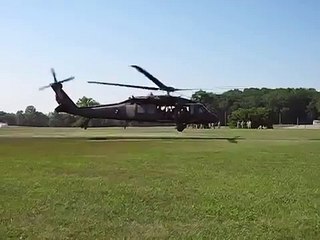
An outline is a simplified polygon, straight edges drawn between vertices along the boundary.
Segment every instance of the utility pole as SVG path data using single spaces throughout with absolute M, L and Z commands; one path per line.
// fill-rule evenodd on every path
M 281 112 L 279 112 L 279 124 L 281 124 Z
M 227 113 L 226 110 L 224 116 L 225 114 L 225 126 L 227 126 Z

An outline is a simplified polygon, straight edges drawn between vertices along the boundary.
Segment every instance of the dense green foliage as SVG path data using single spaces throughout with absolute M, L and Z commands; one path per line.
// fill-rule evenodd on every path
M 261 125 L 270 128 L 272 128 L 271 110 L 268 109 L 263 107 L 256 107 L 258 108 L 253 107 L 253 108 L 244 109 L 246 108 L 240 108 L 232 112 L 229 119 L 229 125 L 232 127 L 236 127 L 238 121 L 240 120 L 244 120 L 249 119 L 252 123 L 251 127 L 253 128 L 257 128 Z
M 319 145 L 320 131 L 314 130 L 215 130 L 195 130 L 189 129 L 181 134 L 176 132 L 173 128 L 113 129 L 89 129 L 85 132 L 80 129 L 16 128 L 0 129 L 0 136 L 4 134 L 10 137 L 0 137 L 0 239 L 258 239 L 320 239 L 319 190 L 320 178 Z M 208 137 L 209 140 L 177 140 L 173 136 Z M 95 136 L 111 136 L 119 139 L 104 141 L 96 141 Z M 146 140 L 119 140 L 128 136 L 134 137 L 149 136 Z M 236 144 L 224 139 L 233 136 L 241 136 Z M 172 137 L 171 139 L 160 140 L 160 137 Z M 27 135 L 34 138 L 22 138 Z M 67 138 L 76 136 L 83 138 Z M 158 135 L 158 139 L 151 138 Z
M 252 127 L 263 125 L 270 126 L 273 124 L 287 124 L 306 123 L 312 123 L 312 120 L 320 118 L 320 93 L 314 89 L 306 89 L 300 88 L 296 89 L 290 88 L 285 89 L 249 88 L 242 91 L 238 90 L 231 90 L 220 94 L 216 94 L 211 92 L 199 91 L 193 94 L 192 99 L 202 102 L 211 110 L 217 113 L 222 125 L 226 125 L 235 126 L 236 121 L 252 121 Z M 80 126 L 84 122 L 83 118 L 66 114 L 50 113 L 47 115 L 37 111 L 34 106 L 29 106 L 23 111 L 19 111 L 15 114 L 11 113 L 0 112 L 0 122 L 5 122 L 10 125 L 31 126 L 50 126 L 55 127 Z M 127 123 L 123 121 L 94 119 L 90 121 L 89 126 L 123 126 Z M 77 101 L 77 106 L 87 106 L 100 105 L 95 100 L 84 96 Z
M 238 90 L 231 90 L 218 95 L 210 92 L 200 91 L 193 94 L 192 98 L 205 104 L 208 108 L 217 112 L 222 124 L 228 123 L 228 120 L 233 125 L 235 120 L 245 121 L 249 120 L 248 118 L 242 119 L 246 114 L 246 117 L 251 117 L 244 111 L 256 112 L 255 114 L 259 115 L 263 107 L 268 113 L 268 119 L 274 124 L 296 124 L 297 120 L 301 123 L 312 123 L 313 120 L 320 117 L 320 93 L 314 89 L 307 89 L 301 88 L 295 89 L 291 88 L 283 89 L 270 89 L 264 88 L 260 89 L 254 88 L 249 88 L 242 91 Z M 237 112 L 233 114 L 234 111 L 240 109 L 244 109 Z M 235 119 L 236 114 L 240 119 Z M 261 124 L 263 123 L 252 122 L 255 124 Z
M 18 111 L 16 114 L 12 113 L 7 113 L 0 110 L 0 122 L 4 122 L 10 125 L 26 126 L 43 127 L 78 127 L 82 124 L 85 119 L 81 117 L 63 113 L 51 112 L 47 115 L 36 110 L 35 106 L 27 106 L 25 111 Z M 125 125 L 120 121 L 100 119 L 92 119 L 89 124 L 89 126 L 114 126 Z M 93 99 L 84 96 L 78 100 L 76 104 L 80 107 L 84 107 L 98 105 L 100 104 Z

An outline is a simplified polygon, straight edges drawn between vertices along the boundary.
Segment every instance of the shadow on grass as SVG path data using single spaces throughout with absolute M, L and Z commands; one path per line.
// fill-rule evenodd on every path
M 187 137 L 183 137 L 157 136 L 111 136 L 109 137 L 93 137 L 87 138 L 88 140 L 93 141 L 98 141 L 117 140 L 221 140 L 225 141 L 225 140 L 231 143 L 238 143 L 237 139 L 238 140 L 244 140 L 244 138 L 242 138 L 239 136 L 229 138 L 225 137 L 191 137 L 193 136 Z

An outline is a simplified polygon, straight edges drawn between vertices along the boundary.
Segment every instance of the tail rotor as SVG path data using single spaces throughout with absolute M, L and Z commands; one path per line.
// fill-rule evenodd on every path
M 39 90 L 43 90 L 50 87 L 55 84 L 59 84 L 73 80 L 76 77 L 73 77 L 73 76 L 60 81 L 57 80 L 56 74 L 54 69 L 52 68 L 51 67 L 51 72 L 53 76 L 54 82 L 49 84 L 50 85 L 43 86 L 39 88 Z
M 58 82 L 56 76 L 55 70 L 52 68 L 51 67 L 51 72 L 53 76 L 55 84 L 56 83 Z

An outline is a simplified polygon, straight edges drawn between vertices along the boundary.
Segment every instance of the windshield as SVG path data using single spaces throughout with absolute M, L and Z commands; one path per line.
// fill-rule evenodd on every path
M 203 113 L 206 112 L 206 108 L 205 110 L 204 106 L 200 105 L 202 106 L 199 106 L 199 113 Z

